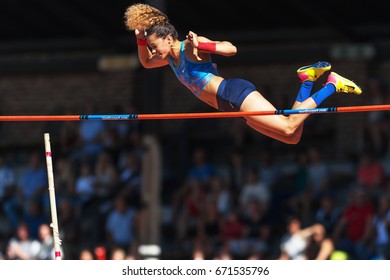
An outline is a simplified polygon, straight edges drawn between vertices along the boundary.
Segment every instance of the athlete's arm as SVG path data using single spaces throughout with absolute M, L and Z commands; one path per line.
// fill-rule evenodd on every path
M 224 56 L 232 56 L 236 54 L 237 52 L 237 48 L 231 42 L 227 41 L 213 41 L 205 37 L 201 36 L 199 36 L 195 33 L 191 31 L 190 31 L 187 37 L 188 40 L 193 47 L 198 49 L 199 52 L 213 53 Z
M 169 64 L 170 63 L 166 60 L 158 59 L 155 54 L 152 53 L 149 48 L 144 35 L 143 32 L 136 29 L 135 34 L 137 39 L 138 53 L 139 60 L 141 64 L 144 68 L 155 68 L 165 66 Z

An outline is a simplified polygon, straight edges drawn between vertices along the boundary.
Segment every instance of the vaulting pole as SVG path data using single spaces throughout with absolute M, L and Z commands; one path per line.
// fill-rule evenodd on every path
M 51 212 L 52 222 L 50 226 L 53 228 L 54 250 L 56 260 L 62 260 L 61 251 L 61 247 L 60 249 L 61 241 L 59 235 L 58 222 L 57 218 L 56 201 L 55 193 L 54 176 L 52 158 L 51 146 L 50 141 L 50 137 L 49 133 L 45 133 L 44 138 L 46 157 L 47 168 L 48 182 L 48 186 Z

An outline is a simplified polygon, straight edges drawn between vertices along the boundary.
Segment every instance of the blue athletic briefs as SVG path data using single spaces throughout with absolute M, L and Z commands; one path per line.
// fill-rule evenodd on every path
M 247 80 L 236 78 L 233 79 L 223 80 L 218 88 L 217 97 L 218 109 L 222 111 L 239 111 L 242 104 L 246 97 L 252 92 L 256 90 L 255 86 Z

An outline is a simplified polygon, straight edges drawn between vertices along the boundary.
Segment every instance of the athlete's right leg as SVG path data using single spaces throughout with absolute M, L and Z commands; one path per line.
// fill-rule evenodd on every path
M 267 129 L 261 126 L 256 122 L 252 120 L 248 117 L 246 120 L 247 125 L 256 131 L 264 135 L 282 142 L 288 144 L 297 144 L 299 141 L 301 137 L 303 129 L 303 124 L 298 127 L 296 132 L 293 137 L 284 135 Z
M 271 137 L 289 144 L 297 144 L 302 134 L 303 127 L 303 123 L 310 114 L 292 114 L 286 117 L 282 115 L 265 115 L 251 116 L 246 118 L 248 125 L 257 131 Z M 295 109 L 308 109 L 317 108 L 321 102 L 335 92 L 342 92 L 360 94 L 361 90 L 355 83 L 333 72 L 329 76 L 326 86 L 301 103 L 297 103 Z M 274 106 L 257 91 L 255 91 L 248 95 L 242 104 L 240 110 L 245 112 L 262 111 L 266 111 L 277 110 Z
M 246 117 L 247 124 L 254 129 L 259 132 L 276 139 L 289 144 L 297 144 L 302 134 L 303 127 L 301 126 L 303 122 L 310 114 L 293 114 L 288 116 L 280 115 L 259 115 Z M 255 91 L 248 95 L 242 104 L 240 110 L 244 112 L 263 111 L 273 111 L 277 109 L 257 91 Z M 300 108 L 316 108 L 317 106 L 312 98 L 308 98 L 297 107 Z

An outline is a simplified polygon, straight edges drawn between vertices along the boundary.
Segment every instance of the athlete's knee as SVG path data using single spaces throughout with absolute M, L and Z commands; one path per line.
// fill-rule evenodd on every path
M 290 138 L 294 138 L 295 135 L 297 130 L 296 127 L 289 125 L 288 125 L 284 127 L 283 128 L 281 131 L 285 136 L 285 137 Z
M 288 129 L 284 131 L 284 132 L 286 139 L 285 143 L 290 144 L 298 144 L 300 141 L 301 137 L 301 133 L 296 129 Z

